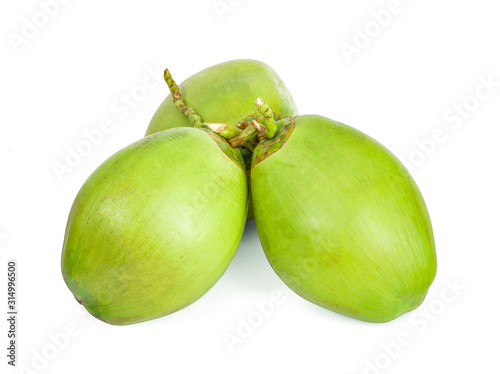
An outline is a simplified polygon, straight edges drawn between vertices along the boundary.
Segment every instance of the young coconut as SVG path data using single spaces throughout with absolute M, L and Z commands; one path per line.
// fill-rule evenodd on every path
M 247 181 L 244 164 L 239 151 L 228 146 L 226 141 L 209 130 L 182 127 L 154 134 L 128 146 L 108 159 L 93 173 L 80 190 L 71 209 L 66 231 L 62 255 L 62 270 L 65 281 L 76 298 L 93 316 L 113 325 L 126 325 L 154 319 L 177 311 L 191 304 L 205 294 L 222 276 L 236 252 L 243 232 L 247 210 Z
M 280 278 L 297 294 L 318 305 L 351 317 L 370 322 L 386 322 L 416 308 L 423 300 L 436 274 L 436 256 L 431 222 L 423 199 L 413 179 L 401 163 L 390 151 L 368 136 L 348 126 L 320 116 L 306 115 L 280 121 L 275 138 L 264 140 L 255 148 L 251 172 L 251 188 L 253 196 L 255 218 L 260 239 L 269 262 Z
M 201 71 L 188 78 L 177 87 L 167 70 L 165 76 L 170 89 L 171 93 L 162 103 L 154 115 L 146 132 L 147 135 L 178 126 L 191 127 L 192 123 L 179 111 L 175 101 L 182 95 L 185 107 L 194 108 L 201 116 L 201 121 L 210 125 L 212 129 L 218 133 L 225 132 L 225 137 L 233 137 L 238 134 L 238 128 L 242 129 L 247 123 L 262 117 L 261 113 L 255 110 L 253 99 L 258 96 L 263 96 L 274 110 L 275 120 L 299 114 L 297 108 L 288 89 L 275 71 L 265 63 L 255 60 L 243 59 L 225 62 L 212 66 Z M 243 145 L 240 150 L 249 169 L 251 162 L 251 150 Z M 251 197 L 249 199 L 248 220 L 253 219 L 253 211 Z M 213 128 L 218 126 L 223 128 Z
M 273 69 L 266 64 L 255 60 L 243 59 L 225 62 L 212 66 L 201 71 L 188 78 L 179 85 L 185 104 L 198 112 L 205 123 L 219 123 L 236 124 L 254 119 L 260 115 L 253 105 L 253 98 L 260 96 L 264 96 L 275 113 L 276 119 L 297 115 L 298 111 L 289 91 L 281 79 Z M 174 98 L 171 93 L 162 103 L 152 118 L 146 133 L 148 135 L 174 127 L 184 126 L 191 127 L 190 121 L 178 111 L 174 103 Z
M 320 116 L 307 115 L 284 119 L 275 124 L 270 121 L 264 126 L 253 121 L 253 127 L 228 140 L 233 146 L 257 136 L 260 142 L 254 149 L 251 170 L 251 189 L 253 196 L 256 224 L 265 253 L 274 270 L 291 289 L 309 301 L 339 313 L 370 322 L 386 322 L 416 308 L 423 300 L 436 274 L 436 255 L 431 223 L 424 201 L 416 184 L 402 164 L 390 151 L 368 136 L 348 126 Z M 262 112 L 270 110 L 262 99 L 258 98 L 255 103 Z

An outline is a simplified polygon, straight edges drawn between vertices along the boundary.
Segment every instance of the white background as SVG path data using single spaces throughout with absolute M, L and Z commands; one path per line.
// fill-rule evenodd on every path
M 402 0 L 390 18 L 373 15 L 392 9 L 388 1 L 266 1 L 262 0 L 136 1 L 68 1 L 45 16 L 38 0 L 2 2 L 0 12 L 1 38 L 0 231 L 0 310 L 6 309 L 6 270 L 8 258 L 18 260 L 19 334 L 17 363 L 25 368 L 20 373 L 190 373 L 210 371 L 220 373 L 443 373 L 498 372 L 498 315 L 499 211 L 500 67 L 500 7 L 496 0 Z M 66 221 L 73 199 L 86 178 L 106 158 L 143 135 L 154 112 L 167 93 L 166 85 L 153 82 L 167 66 L 178 82 L 213 64 L 237 58 L 251 58 L 264 61 L 276 70 L 289 87 L 301 113 L 320 114 L 356 127 L 385 144 L 410 168 L 426 200 L 434 226 L 438 259 L 438 274 L 422 307 L 387 324 L 369 324 L 336 314 L 304 301 L 286 288 L 267 263 L 253 222 L 248 224 L 237 255 L 225 275 L 207 295 L 181 312 L 153 321 L 125 327 L 109 326 L 83 312 L 65 285 L 60 272 L 60 256 Z M 85 140 L 84 131 L 95 130 L 104 119 L 112 120 L 113 130 L 60 179 L 53 170 L 54 163 L 64 163 L 69 148 L 75 149 Z M 231 350 L 224 340 L 225 334 L 237 335 L 240 322 L 259 317 L 257 304 L 270 299 L 273 291 L 282 291 L 282 302 Z M 144 93 L 128 113 L 115 110 L 123 95 Z M 18 372 L 6 365 L 6 313 L 1 334 L 1 372 Z M 343 51 L 347 44 L 358 49 L 348 59 Z M 465 108 L 459 117 L 446 121 L 461 105 Z M 402 347 L 396 342 L 402 333 L 410 343 Z M 23 25 L 34 18 L 37 25 L 33 31 Z M 497 83 L 488 89 L 482 82 L 489 79 Z M 74 330 L 68 340 L 63 337 L 67 328 Z M 368 39 L 359 36 L 360 30 L 370 32 Z M 141 89 L 144 78 L 149 82 L 148 89 Z M 434 134 L 440 143 L 427 141 Z M 418 149 L 424 143 L 427 154 Z M 52 343 L 58 337 L 59 349 Z

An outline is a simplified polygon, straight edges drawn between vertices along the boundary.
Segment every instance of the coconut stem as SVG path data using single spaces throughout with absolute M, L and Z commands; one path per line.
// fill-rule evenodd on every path
M 200 128 L 206 127 L 203 124 L 201 117 L 193 108 L 186 106 L 183 100 L 181 91 L 176 83 L 173 79 L 168 69 L 166 69 L 164 73 L 164 78 L 166 82 L 173 97 L 174 103 L 178 110 L 186 116 L 193 126 L 193 127 Z
M 250 125 L 250 122 L 244 121 L 244 122 L 237 124 L 236 127 L 242 130 L 243 130 L 248 126 Z
M 251 151 L 253 151 L 258 143 L 253 137 L 258 133 L 250 123 L 247 124 L 248 128 L 247 133 L 243 134 L 243 130 L 240 129 L 236 126 L 231 125 L 226 123 L 204 123 L 205 126 L 227 140 L 230 145 L 234 147 L 230 140 L 239 137 L 235 142 L 239 143 L 243 141 L 240 145 L 244 146 L 246 148 Z M 248 134 L 253 134 L 249 137 Z M 245 139 L 249 139 L 246 142 Z M 246 126 L 242 128 L 247 128 Z
M 265 135 L 266 127 L 260 124 L 256 121 L 252 119 L 251 125 L 246 127 L 240 134 L 233 138 L 229 140 L 229 144 L 233 147 L 237 147 L 244 144 L 248 142 L 256 136 L 258 136 L 259 142 L 263 139 Z
M 184 114 L 195 128 L 207 128 L 213 131 L 229 141 L 230 146 L 235 147 L 244 146 L 250 150 L 254 149 L 257 143 L 254 138 L 257 137 L 258 143 L 266 138 L 271 138 L 275 135 L 277 127 L 274 118 L 274 113 L 265 101 L 260 96 L 254 102 L 258 110 L 264 118 L 265 126 L 254 120 L 248 122 L 244 122 L 236 126 L 225 123 L 203 123 L 202 119 L 198 112 L 184 103 L 181 91 L 167 68 L 164 72 L 164 78 L 173 97 L 174 104 L 179 111 Z
M 227 139 L 230 139 L 235 137 L 241 133 L 242 131 L 235 126 L 225 123 L 204 123 L 205 126 L 209 128 L 216 133 L 223 137 Z
M 254 102 L 259 112 L 263 115 L 264 119 L 264 123 L 266 127 L 265 135 L 267 138 L 271 138 L 275 135 L 277 128 L 274 118 L 274 114 L 272 110 L 264 100 L 259 96 Z

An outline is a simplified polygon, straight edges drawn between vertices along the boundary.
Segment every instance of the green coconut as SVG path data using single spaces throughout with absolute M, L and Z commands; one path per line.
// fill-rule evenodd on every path
M 371 322 L 386 322 L 416 308 L 423 300 L 436 274 L 436 254 L 430 218 L 421 194 L 415 182 L 399 160 L 388 150 L 370 137 L 344 124 L 319 116 L 308 115 L 283 120 L 274 138 L 263 141 L 255 148 L 251 172 L 251 185 L 257 229 L 267 258 L 278 276 L 296 293 L 311 302 L 344 315 Z
M 252 60 L 243 59 L 225 62 L 212 66 L 201 71 L 188 78 L 179 85 L 185 104 L 198 112 L 205 123 L 223 123 L 236 124 L 261 115 L 255 110 L 254 99 L 259 96 L 263 96 L 278 118 L 293 116 L 298 114 L 296 106 L 289 91 L 281 79 L 273 69 L 263 62 Z M 191 122 L 175 107 L 172 95 L 169 95 L 162 103 L 154 115 L 146 132 L 148 135 L 174 127 L 184 126 L 188 127 L 192 126 Z
M 179 85 L 186 106 L 193 108 L 200 114 L 202 122 L 209 123 L 223 123 L 235 125 L 245 121 L 259 118 L 261 114 L 255 109 L 254 99 L 261 95 L 273 109 L 276 119 L 297 115 L 298 111 L 289 91 L 281 79 L 273 69 L 266 64 L 255 60 L 243 59 L 225 62 L 212 66 L 201 71 L 188 78 Z M 173 95 L 169 95 L 162 103 L 154 115 L 146 132 L 147 135 L 175 127 L 191 127 L 192 123 L 175 107 Z M 248 219 L 254 219 L 251 198 L 248 213 Z
M 247 179 L 239 150 L 230 148 L 224 140 L 209 131 L 193 128 L 176 128 L 149 136 L 123 149 L 104 162 L 87 180 L 76 197 L 69 216 L 62 254 L 62 271 L 65 281 L 76 298 L 92 315 L 110 324 L 125 325 L 154 319 L 177 311 L 191 304 L 205 294 L 224 273 L 237 249 L 244 227 L 247 210 Z

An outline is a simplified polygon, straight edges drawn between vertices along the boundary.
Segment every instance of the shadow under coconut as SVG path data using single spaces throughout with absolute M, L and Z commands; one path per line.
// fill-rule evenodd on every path
M 261 245 L 258 234 L 255 221 L 247 221 L 245 228 L 239 247 L 229 267 L 221 280 L 222 285 L 226 291 L 231 293 L 235 292 L 246 292 L 269 293 L 276 289 L 282 289 L 286 287 L 275 273 L 268 262 Z

